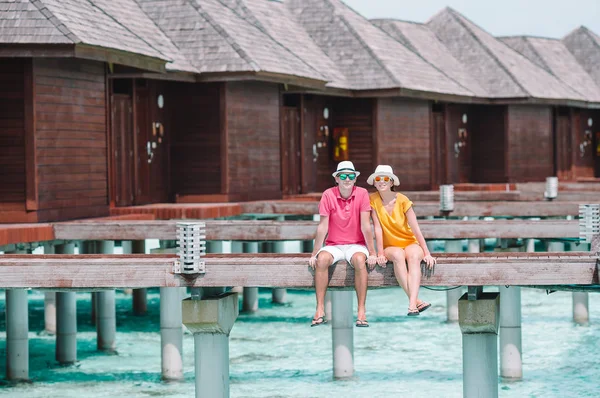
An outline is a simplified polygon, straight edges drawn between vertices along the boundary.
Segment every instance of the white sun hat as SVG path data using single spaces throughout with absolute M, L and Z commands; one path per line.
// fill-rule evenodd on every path
M 342 161 L 337 165 L 337 169 L 332 175 L 334 178 L 340 173 L 344 172 L 355 173 L 357 177 L 360 175 L 360 172 L 356 171 L 352 162 L 350 161 Z
M 391 166 L 387 165 L 378 165 L 375 170 L 375 172 L 368 177 L 367 182 L 370 186 L 374 184 L 374 178 L 377 176 L 387 176 L 393 179 L 394 185 L 397 186 L 400 184 L 399 179 L 393 172 L 393 170 Z

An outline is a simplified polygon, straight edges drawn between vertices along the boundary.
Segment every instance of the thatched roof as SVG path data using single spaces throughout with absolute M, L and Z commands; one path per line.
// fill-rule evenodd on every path
M 240 73 L 286 75 L 319 81 L 325 84 L 327 78 L 284 45 L 272 37 L 267 31 L 256 24 L 256 20 L 250 18 L 232 2 L 221 2 L 217 0 L 188 0 L 182 1 L 160 0 L 137 0 L 143 9 L 178 47 L 191 63 L 202 73 Z
M 562 40 L 562 41 L 578 62 L 594 80 L 600 86 L 600 36 L 585 27 L 581 27 L 566 35 Z
M 488 97 L 487 92 L 478 81 L 471 76 L 467 68 L 456 59 L 428 26 L 420 23 L 390 19 L 373 19 L 371 22 L 415 52 L 447 76 L 472 92 L 479 97 Z
M 573 100 L 586 101 L 584 97 L 560 81 L 554 76 L 473 23 L 453 9 L 446 8 L 430 19 L 426 24 L 448 48 L 451 52 L 485 88 L 489 94 L 490 98 L 529 98 L 559 100 Z
M 600 102 L 600 88 L 583 68 L 560 40 L 546 38 L 523 36 L 517 36 L 513 37 L 503 37 L 499 39 L 504 42 L 517 51 L 528 58 L 539 66 L 551 73 L 574 90 L 591 102 Z
M 376 27 L 339 0 L 286 0 L 285 3 L 312 38 L 343 72 L 353 89 L 360 90 L 400 89 L 465 96 L 473 96 L 474 93 L 449 78 L 433 66 L 424 61 L 420 56 Z

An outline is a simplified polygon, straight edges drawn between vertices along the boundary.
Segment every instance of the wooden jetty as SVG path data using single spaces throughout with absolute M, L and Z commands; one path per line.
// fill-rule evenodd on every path
M 178 258 L 174 255 L 0 255 L 0 288 L 88 289 L 103 288 L 186 287 L 214 287 L 231 286 L 309 288 L 314 286 L 313 275 L 308 266 L 309 254 L 232 254 L 212 255 L 205 256 L 206 273 L 196 275 L 179 275 L 174 273 L 173 269 Z M 468 285 L 473 286 L 521 285 L 598 285 L 598 255 L 580 252 L 559 253 L 489 253 L 465 254 L 437 253 L 438 262 L 432 275 L 422 279 L 422 286 Z M 354 287 L 354 273 L 351 267 L 342 262 L 330 269 L 330 287 Z M 369 273 L 369 287 L 398 286 L 391 267 L 384 268 L 378 267 Z

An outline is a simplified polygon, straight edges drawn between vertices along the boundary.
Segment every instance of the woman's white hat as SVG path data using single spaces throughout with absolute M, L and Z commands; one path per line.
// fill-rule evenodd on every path
M 337 166 L 337 170 L 331 175 L 335 178 L 339 173 L 346 172 L 351 173 L 355 173 L 357 177 L 360 175 L 360 172 L 356 171 L 352 162 L 350 161 L 341 161 Z
M 377 176 L 387 176 L 393 179 L 395 187 L 396 186 L 400 185 L 399 179 L 393 172 L 393 170 L 391 166 L 387 165 L 378 165 L 375 170 L 375 172 L 368 177 L 367 182 L 370 186 L 374 184 L 374 178 Z

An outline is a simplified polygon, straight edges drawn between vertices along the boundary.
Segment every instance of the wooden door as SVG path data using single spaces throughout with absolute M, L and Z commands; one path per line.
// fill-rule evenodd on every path
M 152 160 L 150 164 L 150 194 L 152 203 L 160 203 L 168 201 L 169 185 L 169 136 L 170 130 L 166 110 L 172 98 L 165 93 L 165 86 L 164 82 L 158 81 L 149 81 L 149 114 L 150 118 L 149 121 L 148 138 L 152 153 Z
M 134 156 L 132 118 L 132 100 L 129 95 L 119 94 L 114 94 L 111 102 L 112 106 L 112 144 L 114 159 L 113 177 L 115 193 L 115 204 L 118 206 L 126 206 L 133 205 L 134 201 Z
M 321 192 L 330 187 L 334 184 L 331 174 L 334 170 L 335 164 L 332 159 L 331 152 L 331 109 L 330 105 L 323 97 L 313 96 L 305 96 L 303 103 L 304 112 L 303 113 L 304 120 L 303 125 L 303 169 L 302 178 L 303 192 Z
M 167 202 L 168 198 L 168 164 L 169 160 L 168 147 L 168 131 L 164 108 L 164 95 L 160 89 L 159 83 L 138 81 L 135 86 L 135 110 L 136 130 L 135 137 L 136 159 L 136 183 L 135 204 L 141 204 Z M 163 95 L 161 102 L 163 108 L 159 107 L 158 95 Z
M 450 184 L 471 182 L 471 138 L 472 132 L 470 128 L 469 111 L 468 107 L 457 105 L 446 105 L 444 114 L 445 118 L 445 127 L 446 131 L 445 138 L 445 143 L 447 166 L 447 179 L 446 183 Z
M 146 87 L 141 87 L 136 85 L 135 90 L 135 143 L 134 141 L 136 158 L 135 171 L 135 204 L 139 205 L 151 203 L 150 182 L 150 165 L 153 160 L 153 155 L 151 146 L 149 129 L 150 130 L 148 91 Z
M 292 107 L 283 107 L 281 117 L 281 152 L 282 190 L 283 194 L 288 195 L 298 194 L 302 191 L 301 182 L 301 167 L 302 165 L 300 145 L 300 117 L 298 108 Z
M 446 168 L 447 160 L 447 152 L 445 149 L 445 125 L 443 112 L 435 111 L 432 114 L 432 140 L 431 169 L 431 173 L 432 189 L 438 189 L 440 185 L 447 183 L 447 166 Z
M 555 114 L 555 175 L 561 180 L 569 181 L 573 179 L 572 166 L 572 147 L 570 115 L 567 113 L 557 110 Z

